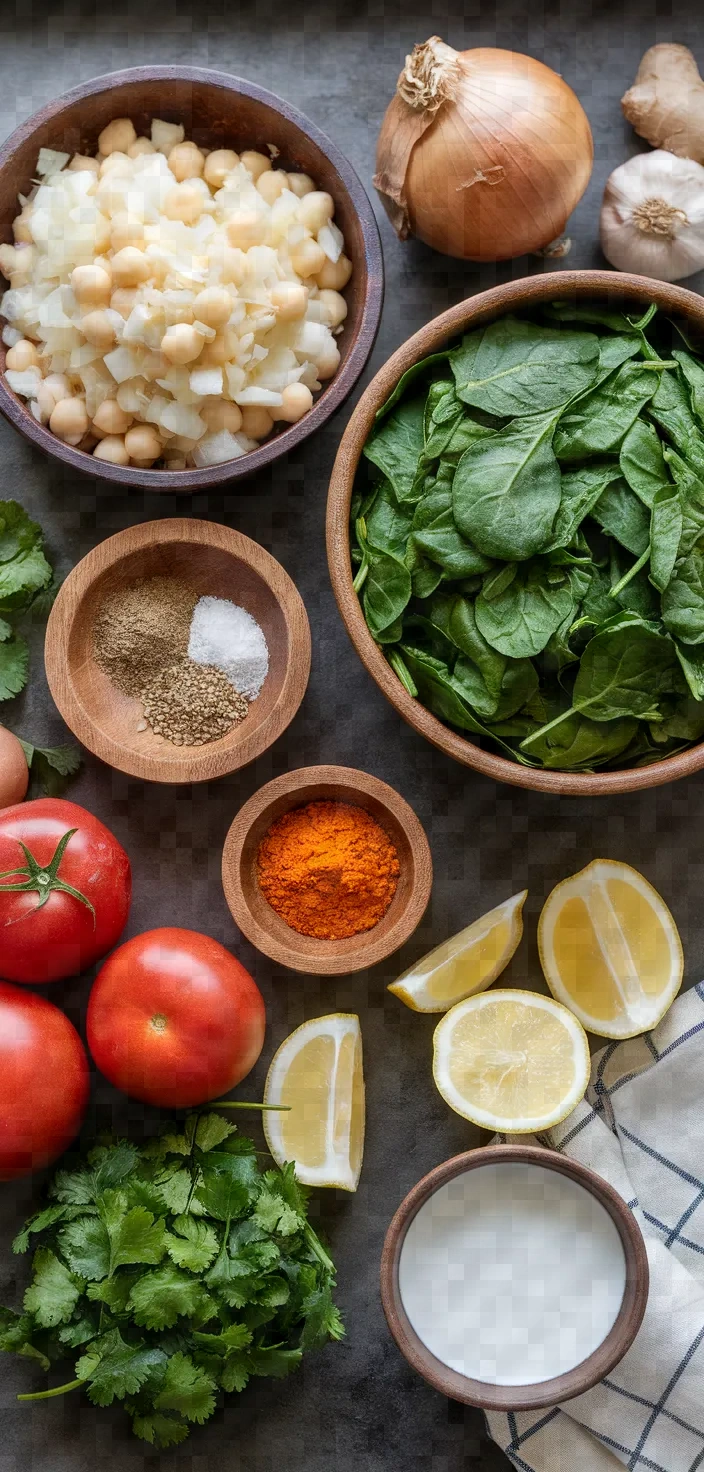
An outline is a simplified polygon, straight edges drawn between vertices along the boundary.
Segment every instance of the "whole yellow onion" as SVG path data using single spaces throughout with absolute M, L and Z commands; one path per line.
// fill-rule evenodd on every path
M 572 89 L 550 68 L 533 58 L 501 49 L 479 48 L 458 53 L 436 36 L 413 49 L 398 80 L 397 91 L 386 112 L 378 140 L 375 185 L 398 235 L 404 240 L 411 233 L 445 255 L 480 261 L 502 260 L 540 249 L 555 241 L 589 182 L 593 160 L 593 143 L 587 116 Z

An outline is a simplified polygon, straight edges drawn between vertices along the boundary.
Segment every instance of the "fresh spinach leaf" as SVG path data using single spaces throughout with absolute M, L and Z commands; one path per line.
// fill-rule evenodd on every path
M 453 512 L 458 529 L 487 557 L 510 561 L 526 560 L 549 544 L 560 501 L 561 489 L 560 471 L 552 447 L 552 438 L 558 415 L 554 413 L 537 414 L 470 446 L 461 457 L 453 483 Z
M 376 413 L 376 423 L 388 416 L 391 411 L 405 395 L 410 386 L 425 375 L 432 377 L 433 372 L 437 369 L 442 377 L 444 366 L 449 356 L 449 350 L 443 350 L 425 358 L 412 366 L 402 375 L 393 391 L 382 407 Z M 439 368 L 442 363 L 443 369 Z
M 456 380 L 459 397 L 466 403 L 495 415 L 517 417 L 539 413 L 562 406 L 578 393 L 583 392 L 595 379 L 599 362 L 599 341 L 595 334 L 541 326 L 507 316 L 466 337 L 461 346 L 450 354 L 450 363 Z
M 680 371 L 665 370 L 660 374 L 656 392 L 649 404 L 649 416 L 667 435 L 675 447 L 696 472 L 704 474 L 704 436 L 700 430 L 694 417 L 684 376 Z
M 398 501 L 402 503 L 417 500 L 421 492 L 420 488 L 415 489 L 416 475 L 419 461 L 424 449 L 423 426 L 425 400 L 425 396 L 399 402 L 392 412 L 373 433 L 364 448 L 364 456 L 377 467 L 391 484 Z
M 620 478 L 610 484 L 593 506 L 591 515 L 606 534 L 614 538 L 636 557 L 640 557 L 650 542 L 650 517 L 644 504 L 630 489 L 624 479 Z
M 662 594 L 668 586 L 674 569 L 682 534 L 683 520 L 681 502 L 677 488 L 673 485 L 663 487 L 657 491 L 653 501 L 651 516 L 650 549 L 650 579 Z
M 673 356 L 679 364 L 689 390 L 691 406 L 695 417 L 704 428 L 704 367 L 690 352 L 674 349 Z
M 611 377 L 593 392 L 581 398 L 563 417 L 555 434 L 554 448 L 559 461 L 566 462 L 581 460 L 597 454 L 604 454 L 618 450 L 627 433 L 653 395 L 657 386 L 657 374 L 640 363 L 627 362 Z
M 399 505 L 392 487 L 388 481 L 383 481 L 371 508 L 363 519 L 366 523 L 368 541 L 377 549 L 390 552 L 394 555 L 402 557 L 410 533 L 412 520 L 412 507 Z
M 697 545 L 676 562 L 672 576 L 663 594 L 662 601 L 662 616 L 666 627 L 674 637 L 687 644 L 696 645 L 704 643 L 704 547 Z
M 606 462 L 598 465 L 587 465 L 563 474 L 561 478 L 561 498 L 548 551 L 556 550 L 568 547 L 582 523 L 607 487 L 621 475 L 617 462 Z
M 631 427 L 620 449 L 619 461 L 622 474 L 631 488 L 648 507 L 652 507 L 653 499 L 658 490 L 670 483 L 661 441 L 655 426 L 639 417 Z
M 574 600 L 571 586 L 567 574 L 561 574 L 561 580 L 552 586 L 547 582 L 545 564 L 537 561 L 519 565 L 515 577 L 499 596 L 488 601 L 481 592 L 477 598 L 475 608 L 477 627 L 486 640 L 503 655 L 519 659 L 535 656 L 545 647 L 549 639 L 574 611 Z

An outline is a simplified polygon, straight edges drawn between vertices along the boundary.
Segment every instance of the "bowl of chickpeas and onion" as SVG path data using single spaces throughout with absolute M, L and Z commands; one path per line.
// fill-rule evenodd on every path
M 17 129 L 0 150 L 0 266 L 6 279 L 0 351 L 0 411 L 32 443 L 71 468 L 105 480 L 153 490 L 205 490 L 249 475 L 287 452 L 322 425 L 351 392 L 365 365 L 378 329 L 383 293 L 381 245 L 371 205 L 353 169 L 333 143 L 288 103 L 246 81 L 197 68 L 137 68 L 93 79 L 49 104 Z M 50 190 L 66 190 L 67 228 L 44 208 L 57 208 Z

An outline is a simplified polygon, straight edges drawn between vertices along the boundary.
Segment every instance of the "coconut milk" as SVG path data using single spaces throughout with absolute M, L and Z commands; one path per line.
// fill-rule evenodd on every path
M 471 1378 L 500 1386 L 535 1384 L 566 1372 L 585 1360 L 604 1340 L 618 1316 L 626 1282 L 625 1253 L 616 1227 L 603 1205 L 580 1185 L 554 1170 L 528 1163 L 499 1162 L 468 1171 L 445 1184 L 426 1201 L 412 1221 L 402 1246 L 399 1264 L 399 1285 L 402 1302 L 413 1329 L 429 1350 L 448 1367 Z

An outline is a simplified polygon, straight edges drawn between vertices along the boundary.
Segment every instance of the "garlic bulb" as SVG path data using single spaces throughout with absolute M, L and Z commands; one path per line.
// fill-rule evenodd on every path
M 637 155 L 617 168 L 610 176 L 603 197 L 600 228 L 602 249 L 608 261 L 617 268 L 665 281 L 676 281 L 704 268 L 704 167 L 692 160 L 678 157 L 664 150 L 657 150 L 650 153 Z

